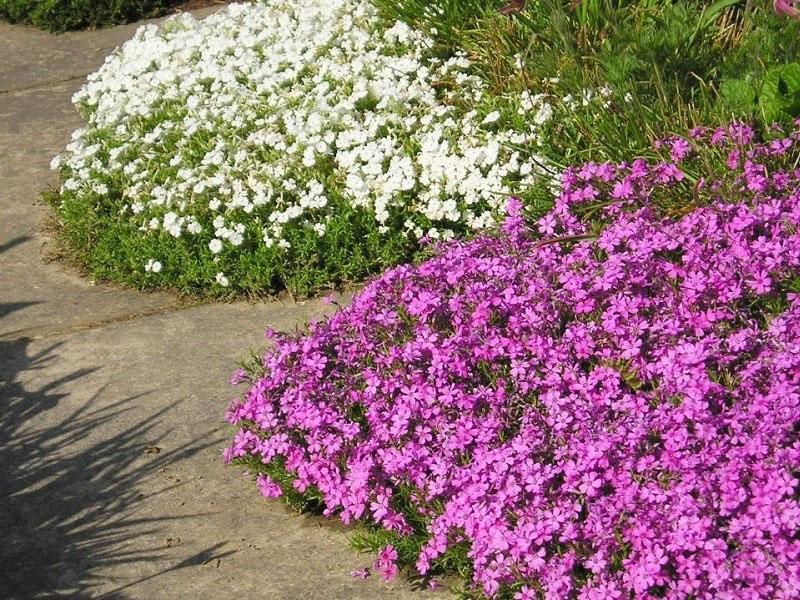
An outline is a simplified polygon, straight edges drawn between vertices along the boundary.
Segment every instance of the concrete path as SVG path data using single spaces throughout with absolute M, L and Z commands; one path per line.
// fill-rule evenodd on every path
M 48 214 L 38 195 L 56 182 L 47 165 L 82 123 L 70 104 L 70 96 L 113 49 L 133 34 L 134 26 L 56 36 L 23 27 L 0 24 L 0 430 L 0 599 L 59 597 L 134 599 L 312 599 L 433 598 L 433 594 L 415 591 L 406 581 L 387 586 L 374 578 L 354 581 L 349 572 L 369 564 L 373 558 L 350 550 L 345 530 L 320 519 L 294 515 L 280 503 L 261 499 L 253 482 L 245 479 L 239 469 L 222 465 L 221 450 L 233 432 L 221 419 L 231 391 L 225 382 L 245 349 L 262 347 L 265 327 L 290 330 L 323 311 L 320 302 L 188 305 L 168 294 L 141 294 L 91 282 L 50 260 L 49 239 L 43 231 Z

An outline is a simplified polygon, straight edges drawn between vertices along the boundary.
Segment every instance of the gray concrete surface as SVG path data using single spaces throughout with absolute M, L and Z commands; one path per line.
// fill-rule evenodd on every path
M 240 469 L 222 465 L 221 450 L 233 433 L 221 418 L 232 391 L 226 382 L 238 358 L 249 348 L 262 347 L 265 327 L 290 330 L 323 311 L 320 302 L 188 305 L 170 294 L 142 294 L 90 282 L 59 263 L 47 260 L 49 239 L 43 229 L 49 212 L 38 200 L 40 193 L 56 182 L 47 165 L 81 123 L 68 99 L 113 48 L 131 35 L 135 26 L 57 36 L 0 22 L 0 396 L 0 599 L 57 597 L 135 599 L 312 599 L 433 598 L 401 580 L 387 586 L 375 578 L 355 581 L 349 572 L 369 564 L 373 558 L 350 550 L 345 530 L 321 519 L 295 515 L 278 502 L 264 500 Z

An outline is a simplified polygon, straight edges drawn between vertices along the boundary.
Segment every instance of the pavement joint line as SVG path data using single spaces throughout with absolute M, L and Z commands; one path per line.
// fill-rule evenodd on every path
M 164 307 L 127 314 L 96 321 L 80 323 L 66 328 L 48 330 L 44 328 L 31 327 L 14 331 L 0 333 L 0 341 L 14 340 L 23 338 L 33 341 L 38 341 L 52 339 L 99 329 L 117 324 L 131 322 L 150 317 L 182 312 L 192 308 L 217 304 L 215 302 L 187 302 L 186 304 L 169 307 Z M 43 333 L 36 333 L 45 329 Z
M 74 75 L 64 79 L 54 80 L 38 84 L 16 88 L 12 88 L 0 90 L 0 96 L 19 94 L 28 92 L 45 90 L 54 88 L 64 84 L 86 79 L 92 72 L 82 74 Z

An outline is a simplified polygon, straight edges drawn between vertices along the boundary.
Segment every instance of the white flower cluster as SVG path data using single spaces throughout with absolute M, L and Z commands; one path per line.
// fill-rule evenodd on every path
M 268 247 L 289 248 L 284 233 L 288 227 L 303 227 L 323 238 L 332 213 L 343 205 L 370 212 L 381 234 L 400 221 L 406 236 L 448 238 L 456 231 L 493 226 L 509 195 L 532 184 L 540 174 L 541 159 L 527 159 L 513 147 L 536 142 L 536 128 L 553 113 L 539 95 L 503 99 L 506 108 L 498 111 L 464 55 L 445 60 L 432 57 L 429 39 L 401 23 L 386 24 L 367 0 L 267 0 L 255 5 L 232 5 L 200 22 L 185 14 L 157 26 L 147 25 L 113 55 L 73 98 L 89 122 L 52 166 L 66 169 L 63 194 L 107 194 L 113 184 L 121 187 L 120 215 L 133 221 L 143 234 L 165 232 L 172 236 L 202 236 L 202 245 L 214 256 L 241 245 L 249 235 Z M 216 283 L 228 285 L 220 275 Z

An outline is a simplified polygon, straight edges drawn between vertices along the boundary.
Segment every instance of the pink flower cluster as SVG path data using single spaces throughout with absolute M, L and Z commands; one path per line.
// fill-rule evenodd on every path
M 774 0 L 773 5 L 774 10 L 777 14 L 795 18 L 800 18 L 800 10 L 797 6 L 798 2 L 795 0 Z
M 529 235 L 517 201 L 512 201 L 502 235 L 449 244 L 423 265 L 393 268 L 368 285 L 349 306 L 302 336 L 273 334 L 276 343 L 245 397 L 228 408 L 229 421 L 241 425 L 226 458 L 256 457 L 265 464 L 283 463 L 301 493 L 312 485 L 323 495 L 327 513 L 348 522 L 364 518 L 400 535 L 425 535 L 415 567 L 422 575 L 433 571 L 450 548 L 467 544 L 475 585 L 490 597 L 604 600 L 628 598 L 793 599 L 800 595 L 800 298 L 793 293 L 800 267 L 800 170 L 795 169 L 799 133 L 766 144 L 751 144 L 749 129 L 734 126 L 668 142 L 677 162 L 590 164 L 568 171 L 553 210 L 535 223 L 540 236 Z M 690 161 L 698 146 L 729 154 L 726 174 L 691 185 L 680 161 Z M 391 546 L 380 555 L 375 569 L 393 577 L 396 554 Z M 266 495 L 276 495 L 270 479 L 258 481 Z
M 385 581 L 390 581 L 395 578 L 399 571 L 396 562 L 398 558 L 397 552 L 390 543 L 379 551 L 374 566 L 375 569 Z

